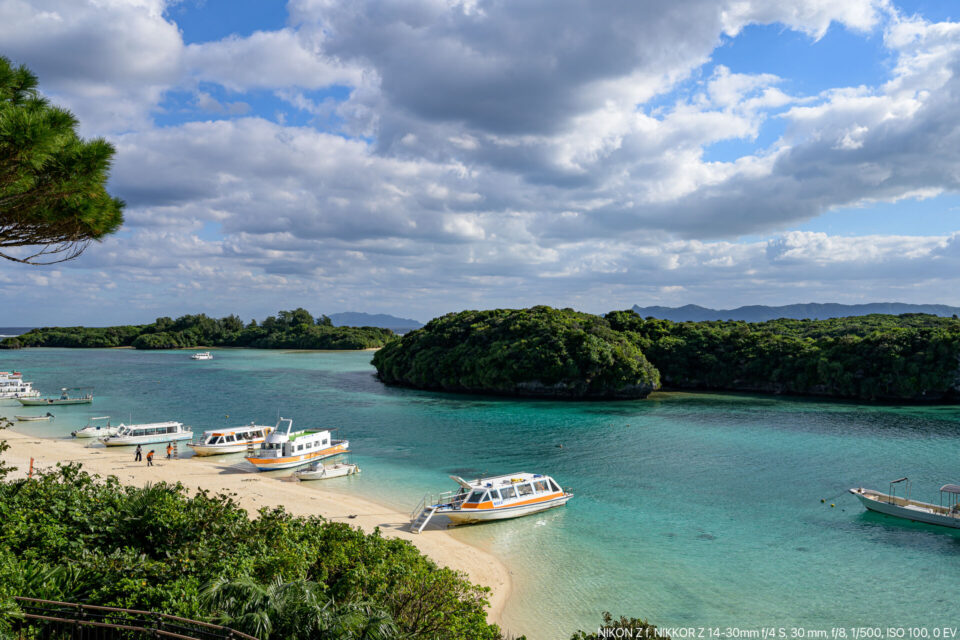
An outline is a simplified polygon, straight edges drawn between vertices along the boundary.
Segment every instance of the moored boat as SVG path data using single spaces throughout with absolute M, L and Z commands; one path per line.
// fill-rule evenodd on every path
M 960 484 L 944 484 L 940 489 L 940 505 L 910 499 L 910 480 L 905 477 L 891 482 L 888 494 L 860 487 L 849 489 L 850 493 L 857 497 L 866 509 L 879 513 L 918 522 L 960 529 Z M 903 483 L 905 489 L 903 497 L 896 495 L 896 485 Z
M 264 442 L 252 456 L 247 456 L 246 460 L 259 470 L 265 471 L 297 467 L 326 458 L 348 452 L 349 441 L 333 439 L 330 430 L 293 430 L 292 419 L 280 418 L 274 430 L 266 437 Z
M 40 392 L 32 388 L 32 383 L 23 381 L 21 372 L 16 371 L 10 372 L 4 371 L 0 371 L 0 404 L 12 403 L 16 406 L 16 400 L 20 398 L 36 398 L 40 396 Z
M 78 438 L 100 438 L 115 435 L 120 427 L 112 426 L 109 422 L 109 416 L 101 416 L 99 417 L 93 417 L 89 419 L 88 424 L 80 429 L 71 432 L 72 436 Z M 107 421 L 104 425 L 99 421 Z
M 21 405 L 28 406 L 60 405 L 83 404 L 87 404 L 92 403 L 93 397 L 92 391 L 85 394 L 71 397 L 68 392 L 72 389 L 63 388 L 59 397 L 55 398 L 51 397 L 46 398 L 42 397 L 24 398 L 16 398 Z
M 193 432 L 179 422 L 169 421 L 165 422 L 126 425 L 120 424 L 115 435 L 98 438 L 105 446 L 128 446 L 140 444 L 154 444 L 193 439 Z
M 212 360 L 213 356 L 210 352 L 200 352 L 194 353 L 191 357 L 192 360 Z
M 564 505 L 573 497 L 573 493 L 565 492 L 550 476 L 522 472 L 513 474 L 477 479 L 469 482 L 457 476 L 449 476 L 461 486 L 456 492 L 450 492 L 436 496 L 425 496 L 411 514 L 411 529 L 419 534 L 434 514 L 446 515 L 454 524 L 490 521 L 524 516 Z
M 36 416 L 25 416 L 15 415 L 14 417 L 19 421 L 25 422 L 28 421 L 47 421 L 53 419 L 55 416 L 49 412 L 44 415 Z
M 204 431 L 198 443 L 188 443 L 188 447 L 192 449 L 195 455 L 206 456 L 247 451 L 249 446 L 263 443 L 267 435 L 274 429 L 270 426 L 257 425 L 252 421 L 249 425 Z
M 306 469 L 295 471 L 293 475 L 300 480 L 318 480 L 351 475 L 360 473 L 360 469 L 356 464 L 346 463 L 338 463 L 331 465 L 325 465 L 321 462 L 317 462 Z

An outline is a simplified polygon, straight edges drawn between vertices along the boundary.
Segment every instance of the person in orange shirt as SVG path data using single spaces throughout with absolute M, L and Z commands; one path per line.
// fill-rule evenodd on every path
M 146 458 L 147 462 L 147 466 L 153 466 L 153 459 L 155 452 L 154 450 L 150 450 L 148 453 Z
M 171 459 L 172 457 L 173 448 L 172 443 L 168 443 L 166 450 L 167 455 L 167 459 Z

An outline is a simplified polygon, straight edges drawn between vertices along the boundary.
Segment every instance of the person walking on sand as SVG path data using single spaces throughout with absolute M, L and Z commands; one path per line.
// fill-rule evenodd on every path
M 142 461 L 142 448 L 140 444 L 138 444 L 135 451 L 135 462 Z
M 146 459 L 147 463 L 147 466 L 153 466 L 153 459 L 155 452 L 154 450 L 150 450 L 147 455 Z
M 172 443 L 168 443 L 166 450 L 167 458 L 168 460 L 172 458 L 172 456 L 173 448 Z

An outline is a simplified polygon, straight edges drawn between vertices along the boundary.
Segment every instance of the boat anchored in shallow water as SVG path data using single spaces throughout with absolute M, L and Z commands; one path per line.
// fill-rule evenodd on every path
M 193 432 L 187 428 L 182 423 L 171 421 L 166 422 L 126 425 L 120 424 L 115 435 L 99 438 L 102 443 L 107 446 L 130 446 L 140 444 L 154 444 L 193 439 Z
M 341 477 L 360 473 L 360 469 L 356 464 L 346 463 L 339 463 L 331 465 L 325 465 L 321 462 L 317 462 L 306 469 L 295 471 L 293 475 L 298 479 L 302 481 L 327 479 L 337 477 Z
M 255 453 L 245 458 L 259 470 L 265 471 L 296 467 L 329 457 L 348 452 L 349 441 L 332 439 L 331 430 L 292 430 L 292 419 L 280 418 L 272 433 L 265 437 L 265 441 Z
M 84 388 L 72 388 L 74 389 L 63 388 L 59 397 L 55 398 L 51 397 L 45 398 L 41 397 L 25 398 L 16 398 L 21 405 L 28 406 L 60 405 L 83 404 L 88 404 L 92 403 L 93 395 L 89 390 L 85 395 L 74 396 L 70 396 L 68 391 L 75 390 L 79 390 Z
M 16 420 L 24 422 L 31 421 L 48 421 L 54 418 L 55 416 L 49 412 L 44 415 L 34 416 L 23 416 L 15 415 Z
M 446 515 L 454 524 L 489 521 L 519 517 L 565 505 L 574 495 L 564 491 L 549 475 L 521 473 L 478 479 L 469 482 L 457 476 L 449 476 L 460 485 L 459 490 L 435 496 L 425 496 L 411 514 L 411 530 L 419 534 L 435 514 Z
M 11 403 L 16 406 L 16 401 L 20 398 L 39 398 L 40 392 L 32 388 L 32 383 L 23 381 L 21 372 L 16 371 L 10 372 L 4 371 L 0 371 L 0 404 Z
M 99 417 L 93 417 L 89 419 L 88 424 L 80 429 L 71 432 L 72 436 L 78 438 L 100 438 L 115 435 L 120 427 L 112 426 L 109 422 L 109 416 L 101 416 Z M 104 425 L 101 421 L 107 421 Z
M 213 355 L 208 351 L 204 352 L 200 352 L 194 353 L 191 357 L 192 360 L 213 360 Z
M 257 425 L 252 421 L 249 425 L 220 429 L 204 431 L 199 443 L 187 443 L 196 456 L 206 456 L 230 453 L 246 452 L 249 446 L 263 443 L 269 433 L 274 429 L 270 426 Z
M 904 477 L 890 482 L 889 494 L 863 488 L 854 488 L 849 490 L 868 510 L 913 521 L 955 528 L 960 528 L 960 484 L 944 484 L 940 489 L 940 505 L 935 505 L 910 499 L 910 480 Z M 904 497 L 896 496 L 896 488 L 901 482 L 904 486 Z

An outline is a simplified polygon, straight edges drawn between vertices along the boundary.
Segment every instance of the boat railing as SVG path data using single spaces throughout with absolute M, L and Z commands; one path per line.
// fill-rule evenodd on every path
M 410 520 L 414 520 L 428 507 L 441 504 L 445 505 L 458 506 L 466 497 L 467 493 L 459 493 L 455 491 L 449 491 L 437 494 L 433 493 L 425 494 L 421 500 L 410 513 Z

